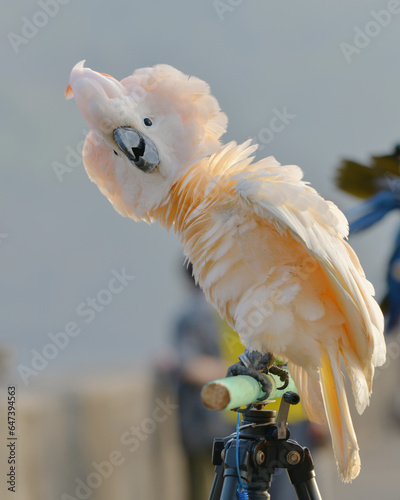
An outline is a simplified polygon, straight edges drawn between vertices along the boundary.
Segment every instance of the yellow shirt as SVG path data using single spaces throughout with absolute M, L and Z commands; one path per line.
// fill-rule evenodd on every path
M 220 338 L 220 347 L 222 356 L 229 366 L 238 361 L 238 355 L 244 351 L 244 347 L 240 341 L 237 333 L 229 326 L 225 320 L 221 320 L 220 325 L 221 323 L 220 329 L 221 333 Z M 300 403 L 297 405 L 292 405 L 289 412 L 289 423 L 295 423 L 307 419 L 304 413 Z M 281 398 L 272 401 L 268 405 L 268 409 L 274 410 L 278 411 L 280 406 Z M 236 419 L 236 414 L 233 412 L 229 412 L 228 416 L 229 420 Z

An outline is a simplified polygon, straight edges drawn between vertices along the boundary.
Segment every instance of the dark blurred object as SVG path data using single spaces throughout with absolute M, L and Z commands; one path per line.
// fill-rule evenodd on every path
M 382 190 L 392 190 L 392 182 L 400 182 L 400 144 L 397 144 L 392 154 L 388 155 L 371 157 L 371 165 L 366 166 L 356 162 L 348 160 L 343 160 L 341 165 L 338 170 L 337 184 L 340 189 L 359 198 L 368 198 Z
M 11 342 L 3 341 L 0 344 L 0 384 L 6 385 L 11 378 L 14 374 L 14 366 L 17 355 L 16 348 Z
M 387 292 L 381 304 L 383 312 L 387 318 L 387 330 L 390 331 L 399 323 L 400 315 L 400 229 L 396 238 L 394 250 L 390 259 L 387 274 Z
M 196 286 L 193 277 L 190 263 L 187 272 L 188 278 L 188 299 L 185 307 L 176 321 L 174 332 L 174 345 L 178 354 L 179 364 L 177 385 L 178 393 L 180 434 L 187 461 L 189 476 L 189 499 L 194 500 L 202 500 L 208 497 L 214 474 L 211 458 L 213 439 L 219 436 L 224 436 L 233 432 L 234 426 L 228 423 L 220 412 L 214 412 L 207 409 L 202 403 L 200 394 L 202 386 L 211 380 L 225 376 L 226 367 L 222 359 L 219 345 L 221 334 L 218 321 L 213 308 L 207 303 L 201 290 Z
M 372 226 L 393 210 L 400 208 L 400 144 L 398 144 L 391 155 L 375 156 L 371 157 L 371 165 L 367 166 L 344 159 L 338 171 L 337 184 L 339 188 L 348 193 L 367 200 L 345 213 L 349 220 L 350 234 L 354 234 Z M 394 249 L 389 262 L 387 273 L 387 290 L 381 306 L 386 318 L 386 331 L 390 331 L 398 324 L 400 316 L 400 229 L 395 240 Z

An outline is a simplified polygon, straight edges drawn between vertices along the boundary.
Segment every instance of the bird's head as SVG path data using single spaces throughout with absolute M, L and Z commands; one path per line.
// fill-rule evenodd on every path
M 159 206 L 173 185 L 194 163 L 218 150 L 220 136 L 226 131 L 227 117 L 221 112 L 217 101 L 210 93 L 208 85 L 203 80 L 185 75 L 171 66 L 163 65 L 136 70 L 131 76 L 119 81 L 108 75 L 96 72 L 84 66 L 84 62 L 80 62 L 72 70 L 66 93 L 67 98 L 74 97 L 81 112 L 91 128 L 83 149 L 83 161 L 89 176 L 98 186 L 102 193 L 106 195 L 118 212 L 136 219 L 149 220 L 148 211 Z

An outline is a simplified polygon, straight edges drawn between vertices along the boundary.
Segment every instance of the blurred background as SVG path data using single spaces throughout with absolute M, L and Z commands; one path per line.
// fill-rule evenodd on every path
M 5 477 L 7 456 L 5 418 L 7 384 L 17 386 L 18 436 L 18 465 L 17 492 L 12 499 L 42 500 L 158 498 L 161 487 L 168 498 L 183 498 L 182 450 L 178 446 L 176 415 L 162 384 L 154 384 L 154 366 L 162 373 L 173 371 L 177 353 L 170 351 L 177 317 L 185 306 L 187 293 L 180 248 L 174 234 L 120 217 L 87 177 L 81 161 L 81 148 L 88 129 L 74 102 L 63 100 L 72 65 L 85 58 L 90 68 L 121 79 L 137 68 L 165 62 L 207 81 L 230 121 L 224 141 L 254 139 L 261 144 L 259 156 L 273 155 L 282 163 L 300 164 L 307 180 L 324 196 L 346 210 L 358 202 L 335 187 L 336 170 L 343 157 L 367 162 L 370 155 L 389 152 L 400 139 L 400 115 L 398 50 L 400 39 L 400 8 L 394 1 L 278 2 L 259 0 L 224 0 L 151 2 L 127 1 L 23 0 L 2 5 L 0 50 L 2 58 L 1 118 L 0 249 L 2 268 L 0 314 L 0 362 L 2 386 L 0 405 L 0 492 L 7 493 Z M 334 464 L 324 460 L 323 475 L 329 485 L 325 491 L 343 499 L 372 497 L 378 494 L 398 500 L 395 457 L 400 443 L 399 431 L 391 417 L 393 392 L 398 380 L 396 341 L 387 368 L 380 371 L 371 408 L 357 424 L 363 465 L 360 477 L 350 486 L 339 485 Z M 350 239 L 379 297 L 384 294 L 386 266 L 392 248 L 398 216 L 394 212 L 374 229 Z M 271 120 L 280 115 L 283 125 L 278 133 L 271 130 Z M 122 284 L 120 294 L 110 293 L 110 279 Z M 131 426 L 141 426 L 142 437 L 132 434 Z M 170 417 L 161 422 L 153 419 L 155 414 Z M 164 461 L 161 449 L 171 457 Z

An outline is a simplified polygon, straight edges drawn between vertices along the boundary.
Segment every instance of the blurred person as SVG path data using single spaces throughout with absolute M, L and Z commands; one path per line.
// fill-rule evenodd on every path
M 225 437 L 234 431 L 234 425 L 229 423 L 220 412 L 208 410 L 202 403 L 200 392 L 203 385 L 214 379 L 225 377 L 227 365 L 221 358 L 221 352 L 219 344 L 220 335 L 219 322 L 214 310 L 206 301 L 201 289 L 195 284 L 192 273 L 192 265 L 188 264 L 187 273 L 188 299 L 185 307 L 177 319 L 174 330 L 174 345 L 178 354 L 177 388 L 178 392 L 180 435 L 187 462 L 189 485 L 188 499 L 193 500 L 203 500 L 208 498 L 214 477 L 214 468 L 212 464 L 212 445 L 215 437 Z

